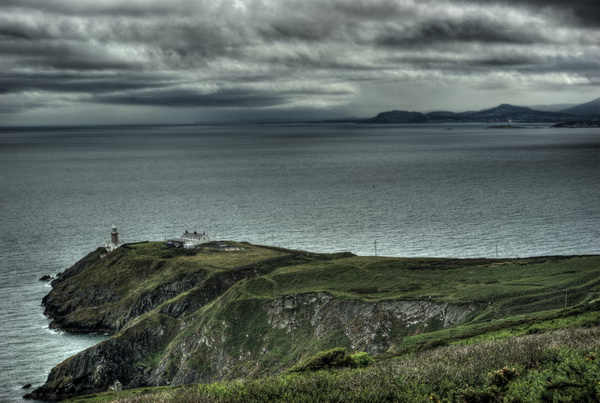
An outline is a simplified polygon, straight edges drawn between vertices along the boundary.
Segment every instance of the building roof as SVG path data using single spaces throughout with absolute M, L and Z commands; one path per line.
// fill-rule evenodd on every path
M 185 243 L 189 241 L 189 239 L 179 238 L 170 238 L 166 240 L 168 241 L 166 242 L 174 242 L 181 243 Z
M 205 236 L 207 235 L 204 233 L 201 234 L 196 232 L 196 231 L 192 233 L 187 231 L 181 236 L 181 238 L 186 239 L 200 239 Z

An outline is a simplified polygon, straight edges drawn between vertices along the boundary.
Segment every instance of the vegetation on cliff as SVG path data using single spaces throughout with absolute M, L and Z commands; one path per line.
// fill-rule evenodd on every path
M 153 403 L 158 401 L 168 403 L 191 403 L 214 402 L 222 403 L 277 402 L 379 402 L 387 401 L 408 402 L 525 402 L 536 403 L 542 401 L 600 401 L 600 327 L 584 327 L 516 337 L 474 344 L 451 345 L 380 361 L 368 367 L 359 369 L 325 369 L 312 372 L 290 373 L 257 379 L 231 381 L 173 387 L 136 389 L 117 393 L 106 393 L 68 401 L 74 403 Z
M 31 398 L 62 399 L 88 393 L 99 393 L 118 382 L 126 388 L 122 401 L 145 401 L 156 392 L 177 396 L 174 401 L 217 401 L 290 400 L 311 400 L 318 389 L 320 401 L 334 401 L 360 390 L 360 400 L 409 398 L 415 396 L 453 399 L 462 396 L 510 396 L 513 381 L 535 382 L 534 371 L 558 370 L 560 356 L 580 364 L 597 354 L 597 344 L 587 349 L 566 341 L 578 339 L 581 331 L 598 341 L 598 292 L 600 256 L 553 256 L 522 259 L 456 259 L 359 257 L 350 253 L 321 254 L 233 243 L 239 250 L 227 251 L 212 244 L 196 250 L 166 249 L 160 242 L 125 246 L 103 258 L 93 253 L 63 273 L 44 302 L 56 326 L 75 331 L 107 331 L 114 336 L 54 367 L 47 383 L 32 394 Z M 536 358 L 502 350 L 497 343 L 530 343 L 543 337 L 562 341 Z M 311 368 L 331 355 L 346 368 L 314 372 L 310 370 L 287 372 L 291 368 Z M 481 355 L 467 372 L 457 367 L 475 350 Z M 597 370 L 589 359 L 590 365 L 582 367 L 583 379 Z M 436 375 L 433 355 L 445 365 L 445 370 Z M 424 379 L 413 378 L 419 363 Z M 440 378 L 440 384 L 429 385 L 423 380 Z M 185 389 L 174 385 L 199 384 Z M 325 349 L 327 354 L 307 359 Z M 505 376 L 508 381 L 488 380 Z M 99 402 L 110 397 L 98 395 Z M 244 382 L 226 380 L 245 378 Z M 162 390 L 149 388 L 164 385 Z

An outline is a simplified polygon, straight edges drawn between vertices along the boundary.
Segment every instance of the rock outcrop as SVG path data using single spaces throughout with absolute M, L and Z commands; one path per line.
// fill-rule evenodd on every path
M 147 312 L 189 290 L 205 279 L 208 272 L 201 267 L 192 270 L 174 274 L 164 279 L 158 279 L 171 262 L 161 259 L 133 259 L 128 254 L 126 248 L 121 248 L 101 260 L 100 250 L 90 254 L 59 275 L 58 279 L 52 282 L 53 289 L 42 301 L 45 308 L 44 314 L 53 319 L 49 327 L 59 329 L 74 333 L 114 333 L 121 329 L 126 323 L 142 314 Z M 87 270 L 87 279 L 83 282 L 79 275 Z M 157 278 L 155 282 L 148 281 L 153 277 Z M 129 268 L 128 272 L 123 273 L 124 268 Z M 126 286 L 119 286 L 120 281 Z M 144 276 L 149 275 L 150 279 Z
M 362 301 L 340 300 L 327 293 L 305 293 L 307 294 L 292 295 L 277 299 L 267 304 L 268 321 L 271 326 L 285 330 L 289 335 L 301 328 L 312 328 L 314 338 L 321 339 L 334 332 L 341 331 L 348 338 L 351 350 L 367 351 L 371 356 L 386 352 L 394 340 L 393 332 L 407 334 L 424 331 L 429 327 L 436 328 L 447 327 L 461 321 L 474 310 L 474 306 L 455 305 L 431 302 L 426 300 L 414 301 L 390 300 L 372 302 Z
M 446 327 L 461 321 L 474 310 L 474 306 L 463 306 L 425 301 L 384 301 L 372 302 L 340 300 L 327 293 L 306 293 L 287 296 L 263 303 L 256 320 L 266 319 L 268 326 L 263 328 L 263 334 L 252 334 L 254 348 L 232 346 L 230 328 L 236 325 L 235 321 L 201 322 L 200 331 L 184 335 L 194 325 L 156 312 L 139 318 L 116 335 L 74 356 L 53 369 L 45 385 L 33 392 L 29 397 L 51 400 L 58 400 L 83 394 L 105 391 L 118 380 L 125 389 L 136 387 L 185 384 L 269 373 L 273 359 L 267 353 L 278 348 L 275 333 L 282 332 L 291 340 L 304 345 L 304 338 L 316 340 L 312 349 L 306 349 L 305 355 L 331 346 L 329 339 L 339 333 L 343 343 L 353 350 L 365 351 L 373 355 L 384 353 L 402 336 L 427 331 L 428 327 L 435 328 Z M 153 357 L 166 349 L 159 362 L 151 362 Z
M 177 331 L 177 322 L 161 315 L 154 315 L 150 317 L 140 318 L 125 331 L 97 344 L 66 360 L 52 369 L 45 384 L 24 397 L 43 400 L 61 400 L 80 395 L 106 391 L 117 380 L 128 388 L 147 385 L 146 366 L 136 364 L 141 360 L 160 351 L 173 338 Z

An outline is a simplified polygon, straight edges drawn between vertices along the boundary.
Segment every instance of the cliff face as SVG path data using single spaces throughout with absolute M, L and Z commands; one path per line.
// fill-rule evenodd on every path
M 136 365 L 138 361 L 162 350 L 177 332 L 177 322 L 163 316 L 157 315 L 152 317 L 139 318 L 129 329 L 93 346 L 66 360 L 52 369 L 45 384 L 25 397 L 43 400 L 62 400 L 67 398 L 81 395 L 106 391 L 117 380 L 130 387 L 142 386 L 147 384 L 147 368 L 142 365 Z
M 326 293 L 306 293 L 279 298 L 266 304 L 267 320 L 270 326 L 284 330 L 287 334 L 292 334 L 302 328 L 312 328 L 312 338 L 321 339 L 336 332 L 342 332 L 347 339 L 351 350 L 365 351 L 372 355 L 386 353 L 398 332 L 406 334 L 427 331 L 428 326 L 437 329 L 449 326 L 461 321 L 474 310 L 473 306 L 431 302 L 427 301 L 409 301 L 389 300 L 373 302 L 339 300 Z
M 172 344 L 165 357 L 152 372 L 150 379 L 152 385 L 197 383 L 227 378 L 272 374 L 290 366 L 306 355 L 335 346 L 343 346 L 355 351 L 366 351 L 374 355 L 386 352 L 391 345 L 405 335 L 426 331 L 428 327 L 437 328 L 448 326 L 463 319 L 474 310 L 474 306 L 457 306 L 432 302 L 384 301 L 378 302 L 344 301 L 324 292 L 313 292 L 286 296 L 268 301 L 245 300 L 232 302 L 231 306 L 213 311 L 218 320 L 202 321 L 192 326 Z M 238 317 L 239 311 L 244 311 L 246 317 Z
M 101 259 L 99 251 L 90 254 L 60 275 L 52 284 L 53 289 L 42 301 L 45 308 L 44 314 L 53 319 L 49 327 L 76 333 L 113 333 L 119 330 L 129 321 L 192 288 L 206 278 L 207 270 L 200 266 L 190 270 L 177 270 L 177 263 L 173 261 L 149 258 L 134 258 L 125 248 L 121 248 Z
M 219 320 L 191 320 L 187 323 L 156 312 L 143 316 L 114 336 L 74 356 L 53 369 L 45 385 L 35 391 L 30 397 L 51 400 L 58 400 L 79 395 L 104 391 L 117 380 L 127 388 L 150 386 L 185 384 L 223 379 L 274 373 L 294 363 L 303 356 L 334 346 L 341 345 L 357 351 L 366 351 L 374 355 L 385 352 L 401 336 L 427 331 L 428 327 L 439 329 L 462 320 L 474 310 L 474 306 L 460 306 L 424 301 L 395 301 L 365 302 L 340 300 L 327 293 L 308 293 L 287 296 L 258 304 L 254 301 L 245 301 L 253 314 L 240 322 L 234 317 L 227 318 L 229 305 L 215 312 Z M 261 332 L 252 334 L 248 326 L 248 319 L 255 321 Z M 290 358 L 281 357 L 283 339 Z M 285 363 L 273 371 L 273 366 L 279 359 Z M 241 307 L 234 303 L 236 311 Z
M 384 269 L 371 269 L 362 276 L 350 275 L 355 272 L 347 263 L 361 259 L 351 254 L 322 255 L 244 245 L 244 251 L 222 252 L 209 249 L 194 252 L 166 250 L 159 244 L 117 250 L 103 259 L 93 253 L 64 273 L 44 301 L 46 311 L 54 320 L 54 326 L 72 331 L 105 331 L 115 334 L 106 340 L 64 361 L 52 370 L 46 383 L 28 396 L 35 399 L 56 400 L 106 390 L 118 380 L 125 388 L 189 383 L 276 373 L 296 363 L 299 359 L 323 349 L 341 346 L 375 355 L 383 353 L 406 336 L 447 327 L 464 320 L 477 306 L 472 303 L 450 303 L 441 301 L 405 299 L 388 295 L 383 299 L 377 296 L 378 288 L 360 288 L 369 276 L 384 273 Z M 386 273 L 382 286 L 394 279 L 404 283 L 397 272 Z M 306 280 L 296 278 L 312 270 L 324 274 L 325 282 L 308 273 Z M 336 287 L 348 287 L 359 294 L 335 291 Z M 337 286 L 334 276 L 347 277 Z M 388 271 L 390 263 L 386 260 L 380 264 Z

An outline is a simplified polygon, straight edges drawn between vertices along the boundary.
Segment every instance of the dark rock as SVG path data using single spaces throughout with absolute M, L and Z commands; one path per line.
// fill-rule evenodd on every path
M 31 383 L 27 383 L 29 384 L 25 384 L 23 387 L 22 385 L 22 389 L 29 389 L 33 386 L 32 385 Z
M 50 281 L 54 279 L 52 276 L 48 275 L 45 275 L 41 277 L 40 276 L 39 281 Z

